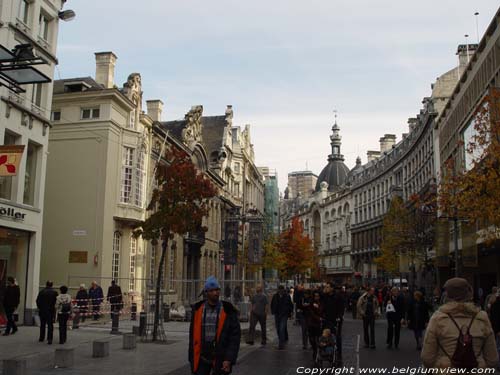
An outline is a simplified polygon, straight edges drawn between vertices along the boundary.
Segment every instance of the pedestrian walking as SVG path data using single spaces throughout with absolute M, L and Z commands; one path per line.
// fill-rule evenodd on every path
M 107 293 L 107 301 L 109 302 L 110 306 L 111 313 L 119 313 L 123 308 L 123 297 L 122 293 L 121 288 L 116 282 L 115 280 L 112 280 Z
M 236 310 L 231 303 L 224 301 L 220 301 L 220 286 L 217 280 L 213 275 L 207 278 L 204 287 L 204 294 L 206 298 L 192 306 L 193 313 L 190 325 L 189 346 L 189 359 L 192 373 L 197 375 L 224 374 L 229 374 L 236 363 L 239 350 L 241 335 L 240 325 Z
M 397 287 L 393 287 L 386 297 L 386 316 L 388 325 L 387 334 L 387 339 L 386 343 L 388 349 L 392 349 L 394 343 L 394 348 L 398 349 L 399 345 L 400 337 L 400 331 L 402 322 L 405 316 L 405 303 L 404 298 Z
M 14 313 L 18 307 L 20 302 L 20 289 L 13 277 L 8 277 L 7 280 L 7 287 L 6 287 L 3 299 L 3 307 L 5 312 L 7 323 L 6 327 L 5 332 L 2 336 L 7 336 L 11 334 L 15 334 L 18 330 L 14 317 Z
M 292 301 L 289 295 L 286 291 L 283 285 L 279 285 L 277 293 L 273 297 L 271 303 L 271 311 L 275 318 L 275 323 L 278 337 L 279 341 L 278 349 L 283 351 L 285 343 L 287 339 L 286 334 L 287 321 L 291 316 L 293 312 L 293 306 Z
M 423 294 L 419 291 L 415 291 L 413 300 L 410 303 L 407 314 L 408 326 L 409 329 L 413 330 L 416 343 L 416 349 L 421 351 L 422 345 L 422 341 L 423 333 L 429 321 L 429 306 L 423 297 Z
M 263 289 L 260 285 L 256 287 L 256 294 L 251 298 L 251 302 L 250 323 L 247 340 L 247 344 L 254 345 L 255 328 L 257 323 L 261 324 L 260 325 L 261 331 L 261 345 L 266 345 L 267 339 L 266 328 L 266 324 L 268 305 L 268 300 L 267 296 L 263 293 Z
M 57 318 L 59 326 L 59 344 L 64 344 L 67 340 L 67 324 L 70 317 L 72 313 L 72 297 L 68 293 L 68 287 L 63 285 L 59 289 L 61 294 L 58 295 L 56 299 L 55 310 L 57 314 Z
M 497 290 L 496 298 L 494 302 L 492 302 L 490 312 L 490 319 L 492 327 L 496 340 L 497 347 L 497 351 L 500 356 L 500 292 L 498 291 Z
M 422 362 L 426 368 L 463 368 L 467 369 L 480 368 L 494 368 L 498 362 L 498 354 L 496 349 L 495 338 L 487 315 L 484 311 L 480 311 L 472 302 L 472 288 L 466 279 L 458 278 L 452 278 L 446 282 L 444 286 L 446 293 L 446 303 L 435 312 L 431 318 L 426 331 L 421 356 Z
M 86 316 L 88 312 L 88 305 L 89 295 L 85 287 L 85 284 L 81 284 L 75 298 L 77 308 L 79 311 L 81 323 L 85 322 Z
M 345 305 L 345 299 L 339 284 L 334 286 L 331 282 L 327 282 L 324 291 L 325 293 L 323 297 L 323 315 L 325 319 L 323 329 L 328 328 L 335 333 L 336 340 L 337 356 L 338 361 L 342 359 L 342 328 Z
M 499 288 L 495 286 L 493 287 L 492 288 L 492 292 L 486 296 L 484 305 L 484 309 L 489 315 L 491 307 L 493 301 L 494 302 L 496 298 L 497 292 L 499 289 Z
M 47 343 L 52 345 L 53 337 L 53 325 L 55 320 L 56 314 L 55 309 L 56 301 L 58 294 L 53 288 L 53 284 L 52 281 L 47 281 L 44 289 L 40 291 L 37 297 L 36 303 L 39 311 L 40 323 L 40 330 L 39 341 L 43 343 L 47 332 Z
M 103 301 L 104 295 L 103 297 L 103 292 L 102 288 L 98 285 L 96 281 L 93 281 L 89 290 L 89 297 L 91 304 L 92 308 L 93 320 L 97 321 L 99 319 L 100 311 L 100 307 Z
M 311 298 L 305 300 L 303 304 L 305 315 L 308 332 L 308 336 L 310 344 L 313 350 L 313 362 L 316 358 L 318 349 L 318 340 L 321 334 L 321 321 L 323 317 L 322 314 L 323 308 L 321 299 L 321 295 L 319 291 L 314 291 Z
M 349 302 L 352 313 L 353 320 L 357 318 L 357 303 L 361 295 L 358 287 L 355 287 L 349 298 Z
M 375 320 L 379 313 L 379 306 L 377 298 L 375 294 L 375 289 L 371 286 L 368 291 L 363 294 L 358 300 L 357 309 L 363 321 L 364 341 L 364 347 L 369 348 L 376 349 L 375 338 Z
M 308 339 L 307 334 L 307 326 L 304 314 L 304 309 L 303 305 L 305 297 L 304 285 L 299 284 L 296 289 L 293 295 L 293 301 L 295 305 L 296 316 L 296 320 L 301 328 L 302 340 L 302 344 L 303 350 L 307 350 L 307 343 Z

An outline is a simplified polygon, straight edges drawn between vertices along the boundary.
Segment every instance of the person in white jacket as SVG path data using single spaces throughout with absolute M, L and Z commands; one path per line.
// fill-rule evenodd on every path
M 61 293 L 57 296 L 55 308 L 56 310 L 59 326 L 59 344 L 64 344 L 67 339 L 67 324 L 68 320 L 71 315 L 72 311 L 72 297 L 68 293 L 68 287 L 63 285 L 59 288 Z

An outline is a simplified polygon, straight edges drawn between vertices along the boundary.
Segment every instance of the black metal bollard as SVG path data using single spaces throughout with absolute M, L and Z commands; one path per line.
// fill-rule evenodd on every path
M 168 303 L 163 303 L 163 321 L 165 322 L 169 322 L 170 320 L 170 305 L 169 307 Z
M 136 321 L 137 319 L 137 303 L 132 303 L 131 306 L 131 319 L 132 321 Z
M 112 325 L 111 334 L 120 334 L 119 329 L 119 322 L 120 312 L 118 311 L 112 311 L 111 313 L 112 321 Z
M 74 312 L 73 318 L 73 322 L 72 327 L 73 329 L 77 329 L 79 328 L 80 318 L 80 310 L 79 308 L 75 308 L 74 310 L 73 308 L 73 314 Z
M 147 316 L 145 312 L 140 312 L 139 325 L 139 334 L 140 336 L 144 336 L 145 335 L 147 319 Z

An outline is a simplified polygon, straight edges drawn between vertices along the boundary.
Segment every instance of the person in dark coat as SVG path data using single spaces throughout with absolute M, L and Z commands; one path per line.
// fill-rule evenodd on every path
M 386 316 L 388 324 L 387 337 L 387 348 L 392 349 L 394 338 L 394 347 L 398 349 L 400 339 L 400 335 L 401 323 L 405 316 L 405 300 L 403 295 L 402 295 L 397 287 L 393 287 L 387 297 L 385 301 L 386 311 Z
M 414 299 L 410 302 L 408 310 L 408 327 L 413 330 L 416 341 L 417 346 L 417 350 L 421 350 L 422 346 L 422 341 L 423 333 L 429 320 L 429 307 L 423 297 L 423 294 L 419 291 L 414 292 Z
M 55 307 L 58 294 L 53 288 L 53 283 L 50 281 L 46 281 L 46 286 L 43 290 L 39 292 L 36 302 L 39 311 L 40 323 L 40 332 L 39 341 L 42 342 L 45 340 L 45 330 L 47 326 L 47 343 L 52 345 L 53 335 L 53 325 L 55 320 L 56 314 Z
M 283 285 L 280 285 L 276 294 L 273 296 L 271 304 L 271 311 L 275 318 L 275 323 L 278 336 L 279 340 L 278 350 L 283 350 L 285 343 L 287 339 L 286 334 L 287 321 L 291 316 L 293 312 L 293 306 L 292 301 L 289 295 L 286 291 Z
M 15 334 L 18 330 L 15 321 L 14 317 L 14 313 L 19 305 L 20 301 L 20 288 L 16 283 L 14 277 L 8 277 L 7 281 L 7 285 L 4 296 L 3 301 L 3 305 L 6 316 L 7 322 L 5 333 L 2 335 L 7 337 L 10 333 Z
M 107 294 L 107 301 L 110 303 L 111 307 L 111 312 L 114 313 L 118 312 L 118 313 L 122 310 L 123 306 L 123 297 L 121 289 L 119 285 L 117 285 L 115 280 L 111 280 L 111 286 L 109 286 Z
M 77 307 L 79 311 L 80 317 L 81 322 L 85 322 L 86 316 L 88 312 L 88 304 L 89 296 L 84 284 L 81 284 L 79 289 L 76 295 L 76 301 Z
M 339 361 L 342 357 L 342 326 L 345 307 L 345 299 L 340 286 L 336 286 L 335 289 L 332 283 L 328 282 L 325 287 L 324 291 L 325 293 L 323 297 L 323 315 L 325 320 L 323 328 L 328 328 L 335 333 L 336 339 L 336 345 Z
M 301 327 L 303 350 L 307 349 L 307 325 L 305 319 L 303 306 L 304 298 L 305 298 L 304 293 L 304 287 L 300 283 L 297 287 L 293 295 L 293 303 L 295 304 L 296 312 L 296 319 Z
M 240 346 L 241 334 L 240 325 L 236 310 L 232 304 L 228 302 L 219 300 L 220 296 L 220 286 L 217 280 L 214 276 L 209 276 L 205 283 L 204 290 L 206 298 L 192 306 L 192 315 L 189 334 L 189 359 L 192 373 L 198 375 L 221 374 L 229 374 L 236 363 Z
M 93 281 L 89 290 L 89 297 L 92 307 L 93 316 L 93 320 L 97 320 L 99 319 L 99 315 L 100 307 L 104 297 L 102 288 L 95 282 L 97 281 Z
M 318 340 L 321 335 L 321 320 L 323 317 L 323 308 L 321 299 L 321 295 L 319 291 L 314 291 L 311 298 L 306 298 L 303 304 L 306 321 L 307 328 L 308 332 L 309 341 L 313 350 L 313 362 L 316 358 L 318 347 Z
M 495 301 L 494 299 L 490 297 L 491 306 L 490 309 L 490 313 L 489 317 L 491 322 L 492 328 L 495 335 L 497 346 L 498 347 L 500 353 L 500 293 L 497 292 L 496 297 Z
M 357 319 L 357 303 L 361 295 L 357 286 L 352 292 L 349 297 L 349 302 L 352 313 L 352 315 L 353 319 Z

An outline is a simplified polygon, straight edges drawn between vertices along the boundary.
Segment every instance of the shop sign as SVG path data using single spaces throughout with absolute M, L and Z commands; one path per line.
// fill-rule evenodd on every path
M 19 211 L 17 211 L 13 208 L 9 207 L 0 206 L 0 217 L 7 217 L 12 219 L 22 221 L 25 217 L 27 215 Z

